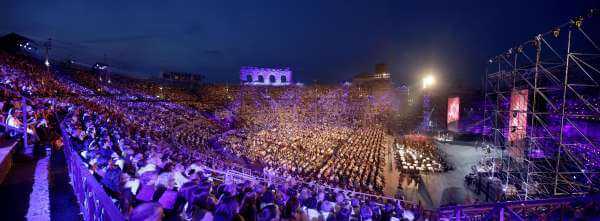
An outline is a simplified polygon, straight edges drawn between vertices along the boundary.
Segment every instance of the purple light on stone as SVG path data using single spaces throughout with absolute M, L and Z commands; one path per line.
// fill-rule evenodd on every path
M 280 86 L 284 86 L 289 85 L 293 83 L 292 72 L 290 68 L 277 69 L 275 68 L 246 67 L 245 67 L 240 68 L 240 79 L 243 84 L 252 85 L 259 85 Z

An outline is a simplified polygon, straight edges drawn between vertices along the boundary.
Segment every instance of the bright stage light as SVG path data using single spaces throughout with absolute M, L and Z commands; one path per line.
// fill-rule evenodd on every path
M 422 82 L 423 84 L 423 88 L 425 89 L 430 87 L 434 85 L 435 83 L 435 78 L 430 74 L 423 78 Z
M 47 60 L 46 59 L 44 64 L 49 67 L 50 65 L 49 61 Z

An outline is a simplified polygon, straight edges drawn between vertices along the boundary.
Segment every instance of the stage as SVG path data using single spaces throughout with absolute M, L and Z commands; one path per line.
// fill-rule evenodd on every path
M 426 208 L 433 209 L 443 205 L 472 202 L 480 198 L 476 194 L 465 186 L 464 177 L 471 171 L 471 167 L 484 157 L 483 149 L 477 148 L 472 145 L 442 143 L 436 142 L 439 149 L 448 156 L 446 159 L 453 168 L 452 170 L 441 173 L 432 173 L 420 175 L 420 179 L 413 179 L 398 172 L 395 167 L 392 162 L 387 163 L 394 166 L 386 167 L 386 182 L 385 195 L 393 195 L 395 190 L 394 186 L 401 185 L 406 199 L 410 201 L 419 202 Z

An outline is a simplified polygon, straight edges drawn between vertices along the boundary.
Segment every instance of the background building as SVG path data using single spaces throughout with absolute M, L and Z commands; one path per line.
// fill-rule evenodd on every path
M 375 65 L 375 71 L 372 73 L 368 73 L 364 72 L 354 76 L 352 80 L 352 83 L 357 85 L 366 86 L 375 86 L 383 84 L 387 84 L 391 83 L 391 76 L 387 69 L 387 65 L 384 63 L 379 63 Z
M 260 85 L 281 86 L 288 85 L 292 84 L 293 80 L 292 75 L 292 71 L 288 68 L 279 69 L 273 68 L 247 67 L 242 67 L 240 70 L 240 80 L 242 84 L 251 85 Z
M 202 82 L 204 78 L 204 76 L 200 74 L 193 73 L 179 72 L 163 72 L 162 71 L 161 76 L 163 80 L 179 82 L 198 83 Z

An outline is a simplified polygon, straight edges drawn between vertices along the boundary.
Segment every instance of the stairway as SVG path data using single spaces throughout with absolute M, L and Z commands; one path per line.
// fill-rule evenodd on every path
M 35 148 L 33 156 L 23 153 L 23 150 L 16 151 L 13 156 L 13 165 L 6 178 L 0 185 L 0 214 L 2 214 L 1 220 L 38 220 L 42 221 L 65 220 L 81 220 L 80 210 L 70 184 L 65 159 L 62 150 L 56 151 L 52 151 L 48 148 Z

